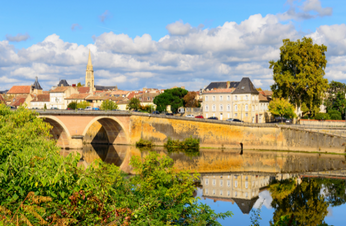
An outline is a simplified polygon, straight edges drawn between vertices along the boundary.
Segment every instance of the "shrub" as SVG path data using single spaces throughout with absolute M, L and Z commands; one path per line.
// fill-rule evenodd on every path
M 77 102 L 72 102 L 70 103 L 69 103 L 67 107 L 73 109 L 74 111 L 77 107 Z
M 90 103 L 86 101 L 82 101 L 77 104 L 77 108 L 81 108 L 84 109 L 89 106 L 90 106 Z
M 328 113 L 330 115 L 330 119 L 333 120 L 342 120 L 341 112 L 340 112 L 336 110 L 329 110 Z
M 101 105 L 101 110 L 113 110 L 118 109 L 118 107 L 116 103 L 111 100 L 104 100 Z
M 323 120 L 321 119 L 326 120 L 330 120 L 330 117 L 328 113 L 317 113 L 314 118 L 314 119 L 319 120 Z
M 136 143 L 136 147 L 152 147 L 153 145 L 152 146 L 152 141 L 143 139 L 142 138 L 137 142 Z
M 188 156 L 198 156 L 199 154 L 199 139 L 198 139 L 190 137 L 188 138 L 187 138 L 183 141 L 176 140 L 169 138 L 168 139 L 164 145 L 164 146 L 168 151 L 169 152 L 182 152 L 186 154 Z

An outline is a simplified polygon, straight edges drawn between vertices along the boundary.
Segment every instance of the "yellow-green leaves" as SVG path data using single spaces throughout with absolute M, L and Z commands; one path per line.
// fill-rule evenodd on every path
M 296 118 L 295 109 L 292 104 L 291 104 L 286 100 L 282 98 L 274 98 L 269 104 L 269 111 L 274 115 L 287 118 Z

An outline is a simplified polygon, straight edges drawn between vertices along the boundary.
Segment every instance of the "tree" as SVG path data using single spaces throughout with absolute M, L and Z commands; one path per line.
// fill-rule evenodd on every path
M 342 120 L 341 112 L 337 110 L 330 110 L 329 112 L 328 110 L 328 115 L 329 115 L 331 120 Z
M 118 108 L 117 104 L 111 100 L 104 100 L 101 105 L 101 110 L 114 110 Z
M 83 85 L 79 82 L 77 85 L 77 87 L 82 87 Z
M 166 110 L 167 106 L 167 105 L 171 105 L 171 109 L 174 113 L 178 111 L 179 107 L 183 107 L 185 102 L 183 98 L 187 95 L 188 91 L 184 89 L 180 88 L 174 88 L 172 89 L 168 89 L 164 91 L 164 93 L 159 94 L 161 95 L 156 96 L 153 102 L 157 105 L 157 108 L 156 109 L 161 112 Z
M 130 99 L 128 106 L 128 109 L 130 110 L 134 109 L 132 110 L 138 110 L 140 107 L 141 106 L 140 101 L 139 99 L 134 97 L 135 98 Z
M 346 97 L 345 99 L 346 91 L 346 84 L 338 82 L 333 81 L 329 83 L 329 88 L 327 92 L 327 97 L 324 102 L 324 104 L 326 107 L 327 113 L 334 112 L 333 114 L 335 115 L 335 111 L 341 112 L 340 113 L 341 117 L 345 119 L 346 107 Z M 339 118 L 338 116 L 335 117 Z
M 260 87 L 255 90 L 259 91 L 262 91 L 262 89 Z
M 69 103 L 67 107 L 74 110 L 76 109 L 78 104 L 76 103 L 78 102 L 73 102 Z
M 86 101 L 82 101 L 77 104 L 77 108 L 81 108 L 84 109 L 89 106 L 90 106 L 90 103 Z
M 185 103 L 185 107 L 200 107 L 200 105 L 197 99 L 196 98 L 197 96 L 197 92 L 189 92 L 184 96 L 183 100 Z
M 312 114 L 316 113 L 316 107 L 319 107 L 322 102 L 322 99 L 328 87 L 328 80 L 324 78 L 327 62 L 325 54 L 328 48 L 324 45 L 313 44 L 313 39 L 304 37 L 302 40 L 298 40 L 295 42 L 288 39 L 283 40 L 283 45 L 280 49 L 280 59 L 277 61 L 270 61 L 270 69 L 273 69 L 273 75 L 274 83 L 271 87 L 273 93 L 273 97 L 280 98 L 284 98 L 290 101 L 295 107 L 297 111 L 304 102 Z
M 46 102 L 44 105 L 44 109 L 46 110 L 47 109 Z
M 291 104 L 286 100 L 282 98 L 274 98 L 269 104 L 269 110 L 273 115 L 280 116 L 282 121 L 282 117 L 289 118 L 294 118 L 296 117 L 295 110 L 292 104 Z

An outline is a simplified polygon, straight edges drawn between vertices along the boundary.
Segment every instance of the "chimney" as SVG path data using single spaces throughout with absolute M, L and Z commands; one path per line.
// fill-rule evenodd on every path
M 226 87 L 227 89 L 230 88 L 230 81 L 227 81 L 227 86 Z

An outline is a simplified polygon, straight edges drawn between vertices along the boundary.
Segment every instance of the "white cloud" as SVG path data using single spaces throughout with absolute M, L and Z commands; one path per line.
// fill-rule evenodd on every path
M 99 16 L 100 21 L 103 22 L 107 19 L 111 18 L 112 17 L 111 13 L 107 10 L 105 10 L 105 12 Z
M 23 34 L 19 33 L 15 36 L 14 36 L 7 34 L 6 36 L 6 40 L 7 40 L 11 42 L 18 42 L 25 41 L 30 38 L 30 35 L 27 33 Z
M 259 199 L 255 202 L 254 207 L 255 208 L 259 208 L 261 204 L 267 208 L 267 209 L 271 209 L 272 208 L 271 205 L 273 199 L 272 198 L 268 190 L 266 190 L 259 193 Z
M 72 23 L 71 30 L 73 31 L 82 29 L 81 25 L 77 24 L 79 23 L 74 23 L 73 25 Z
M 185 35 L 189 33 L 192 27 L 191 26 L 189 23 L 184 24 L 181 20 L 167 25 L 166 28 L 170 34 L 171 35 Z

